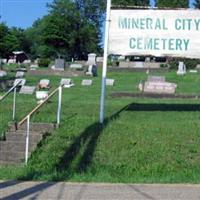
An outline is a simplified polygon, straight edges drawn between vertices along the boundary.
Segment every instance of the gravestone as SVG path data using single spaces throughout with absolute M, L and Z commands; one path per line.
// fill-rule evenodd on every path
M 195 70 L 189 70 L 190 73 L 197 73 L 199 71 Z
M 103 57 L 97 57 L 96 60 L 97 63 L 103 63 Z
M 23 63 L 26 64 L 30 64 L 31 62 L 31 60 L 24 60 Z
M 24 77 L 24 72 L 22 71 L 17 71 L 15 77 L 16 78 L 20 78 Z
M 91 86 L 92 84 L 92 80 L 88 79 L 84 79 L 84 81 L 83 79 L 81 85 L 84 86 Z
M 186 67 L 184 63 L 185 62 L 179 62 L 178 71 L 177 70 L 177 75 L 182 75 L 186 74 Z
M 50 84 L 50 80 L 46 79 L 41 79 L 38 86 L 39 86 L 40 90 L 41 89 L 45 88 L 43 89 L 48 88 L 49 88 Z
M 109 86 L 113 86 L 114 85 L 114 81 L 116 80 L 112 79 L 106 79 L 106 85 Z
M 200 64 L 197 64 L 196 67 L 196 69 L 200 69 Z
M 96 65 L 96 54 L 94 53 L 90 53 L 89 55 L 88 53 L 88 58 L 87 65 Z
M 144 66 L 144 62 L 135 62 L 135 66 L 133 67 L 138 68 L 143 68 Z
M 148 93 L 161 94 L 174 94 L 177 86 L 176 84 L 167 82 L 147 82 L 149 81 L 145 82 L 144 87 L 144 92 Z
M 76 69 L 80 70 L 83 69 L 83 65 L 78 63 L 73 63 L 71 64 L 70 65 L 71 70 L 72 69 Z
M 53 69 L 58 70 L 64 71 L 65 65 L 65 60 L 63 59 L 55 59 L 55 68 Z
M 4 77 L 7 76 L 7 72 L 6 72 L 2 70 L 0 70 L 0 77 Z
M 44 101 L 48 96 L 48 91 L 36 91 L 36 99 L 40 101 L 36 102 L 39 103 L 39 104 L 44 102 Z
M 30 70 L 35 70 L 39 67 L 38 64 L 33 64 L 30 66 Z
M 88 69 L 86 73 L 86 75 L 92 76 L 93 75 L 92 70 L 93 65 L 89 65 Z
M 34 92 L 36 88 L 35 86 L 22 86 L 19 92 L 21 94 L 28 94 L 32 95 Z
M 148 77 L 147 81 L 150 82 L 165 82 L 165 77 L 163 76 L 148 76 Z
M 24 86 L 26 82 L 26 79 L 22 79 L 22 78 L 15 79 L 14 84 L 13 85 L 17 85 L 19 83 L 19 85 L 18 86 Z M 20 82 L 20 83 L 19 82 Z
M 63 78 L 62 80 L 61 78 L 60 85 L 63 85 L 64 88 L 69 88 L 73 86 L 74 86 L 74 85 L 71 79 L 69 78 Z

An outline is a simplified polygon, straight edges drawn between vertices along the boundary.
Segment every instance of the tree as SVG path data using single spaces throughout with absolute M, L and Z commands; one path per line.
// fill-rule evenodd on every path
M 127 6 L 149 6 L 150 4 L 149 0 L 112 0 L 112 5 L 116 5 Z
M 157 0 L 157 7 L 163 8 L 161 7 L 174 8 L 187 8 L 188 6 L 188 0 Z
M 100 22 L 100 14 L 96 11 L 99 9 L 94 9 L 93 5 L 95 4 L 95 1 L 85 0 L 87 1 L 75 0 L 76 1 L 68 0 L 54 0 L 53 3 L 48 5 L 49 9 L 49 14 L 44 22 L 44 28 L 42 35 L 44 42 L 44 44 L 48 46 L 53 49 L 58 55 L 63 54 L 69 57 L 69 58 L 73 57 L 77 59 L 82 59 L 86 58 L 87 53 L 93 51 L 98 52 L 99 48 L 100 38 L 99 30 Z
M 199 8 L 200 10 L 200 0 L 195 0 L 193 5 L 194 5 L 195 8 Z
M 0 57 L 8 57 L 8 56 L 12 51 L 19 50 L 20 46 L 20 44 L 17 38 L 12 32 L 6 25 L 5 23 L 0 23 Z

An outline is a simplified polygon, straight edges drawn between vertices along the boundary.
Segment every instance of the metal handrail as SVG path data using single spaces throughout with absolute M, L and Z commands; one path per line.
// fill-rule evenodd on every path
M 21 84 L 22 80 L 19 81 L 19 82 L 14 85 L 13 86 L 13 87 L 8 90 L 1 98 L 0 96 L 0 101 L 4 100 L 14 89 L 13 100 L 13 110 L 12 119 L 15 120 L 16 110 L 16 95 L 17 89 L 16 91 L 18 85 L 19 86 Z
M 1 101 L 7 97 L 12 91 L 13 90 L 23 81 L 20 81 L 16 84 L 5 93 L 4 95 L 0 97 L 0 101 Z
M 62 86 L 60 86 L 54 90 L 43 102 L 38 105 L 30 112 L 18 123 L 18 126 L 20 126 L 27 120 L 28 116 L 31 116 L 32 115 L 41 107 L 53 96 L 54 96 L 59 89 L 60 87 L 64 87 Z
M 61 85 L 53 91 L 43 102 L 38 105 L 30 112 L 17 124 L 16 123 L 16 128 L 17 130 L 18 126 L 21 126 L 26 120 L 27 122 L 26 138 L 25 155 L 25 164 L 27 164 L 28 160 L 29 144 L 30 127 L 30 119 L 32 115 L 48 101 L 51 97 L 55 95 L 57 91 L 59 92 L 58 101 L 57 119 L 57 125 L 61 124 L 60 123 L 61 108 L 62 98 L 62 87 L 65 85 Z

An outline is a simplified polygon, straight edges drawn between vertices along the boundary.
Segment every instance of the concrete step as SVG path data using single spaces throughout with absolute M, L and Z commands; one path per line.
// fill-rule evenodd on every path
M 0 141 L 0 152 L 3 151 L 21 152 L 25 152 L 25 146 L 26 144 L 24 140 L 24 142 L 12 141 Z M 31 151 L 35 150 L 36 146 L 37 148 L 37 143 L 32 141 L 29 141 L 29 151 Z
M 18 163 L 23 162 L 23 161 L 25 157 L 25 153 L 23 152 L 19 152 L 5 151 L 1 151 L 0 154 L 0 160 L 7 161 L 17 162 Z
M 30 131 L 35 131 L 39 133 L 53 132 L 52 131 L 54 128 L 55 130 L 55 125 L 51 123 L 30 123 Z M 22 126 L 18 126 L 18 130 L 22 130 L 26 131 L 27 130 L 27 126 L 25 122 Z M 9 130 L 11 131 L 15 131 L 15 126 L 13 123 L 9 125 Z
M 0 158 L 0 166 L 6 166 L 13 165 L 17 165 L 23 162 L 20 161 L 18 162 L 15 161 L 13 161 L 1 160 Z
M 11 165 L 16 164 L 23 163 L 25 159 L 25 155 L 26 135 L 26 123 L 19 127 L 17 131 L 15 131 L 15 125 L 12 123 L 9 127 L 9 131 L 5 134 L 6 138 L 6 140 L 4 141 L 0 141 L 0 165 Z M 31 152 L 36 149 L 38 143 L 42 140 L 43 136 L 47 133 L 51 133 L 54 128 L 54 124 L 42 123 L 32 123 L 30 124 L 29 145 L 29 157 L 31 153 Z
M 26 133 L 21 133 L 17 132 L 19 133 L 13 132 L 10 132 L 6 133 L 6 141 L 14 141 L 21 142 L 25 142 L 26 138 Z M 36 143 L 37 143 L 42 139 L 43 135 L 35 133 L 30 132 L 29 139 L 29 141 Z

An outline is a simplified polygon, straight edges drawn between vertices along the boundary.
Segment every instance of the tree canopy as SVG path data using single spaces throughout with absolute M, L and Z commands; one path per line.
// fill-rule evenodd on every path
M 157 7 L 158 7 L 162 8 L 160 7 L 175 8 L 187 8 L 188 6 L 188 0 L 157 0 Z
M 200 10 L 200 0 L 195 0 L 194 3 L 195 8 L 199 8 Z

